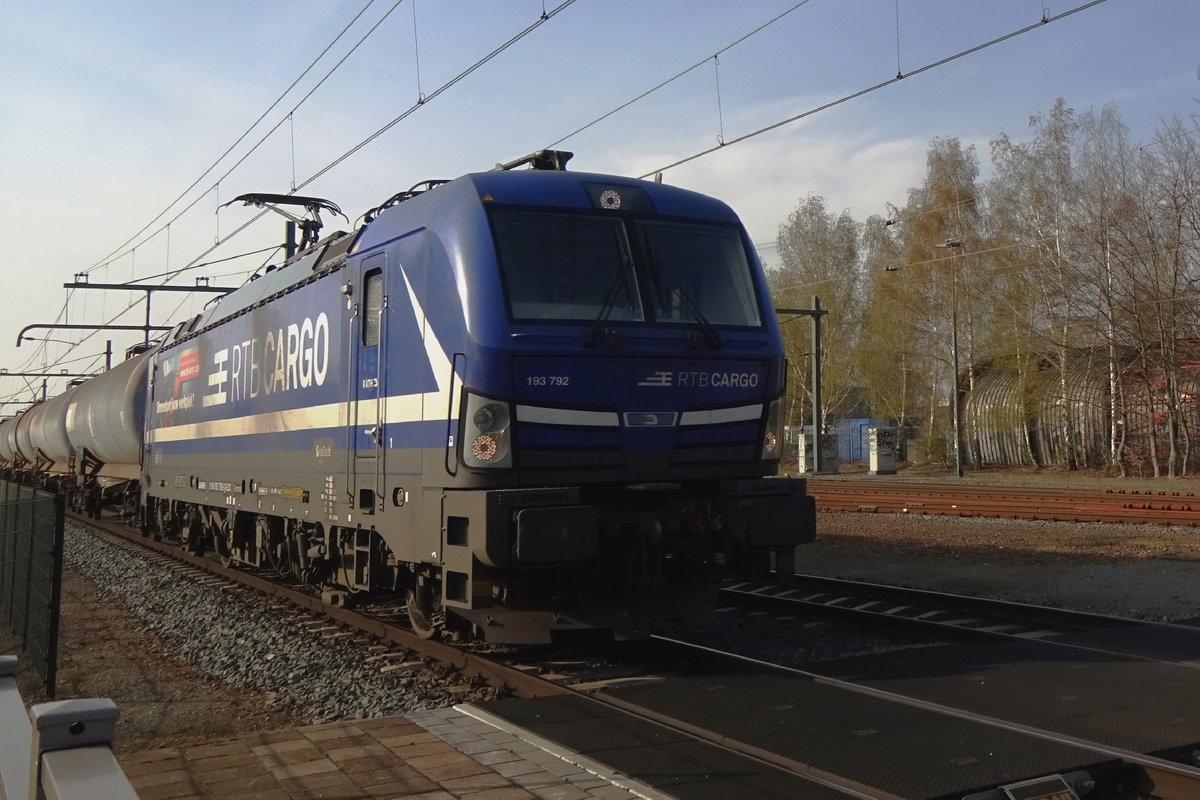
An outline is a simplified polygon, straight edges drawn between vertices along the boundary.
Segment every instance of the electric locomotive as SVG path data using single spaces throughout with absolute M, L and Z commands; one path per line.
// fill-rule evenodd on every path
M 143 521 L 148 532 L 179 538 L 196 550 L 213 546 L 227 561 L 274 568 L 323 587 L 330 602 L 351 602 L 356 595 L 401 591 L 418 631 L 467 633 L 498 642 L 532 643 L 599 629 L 620 638 L 642 637 L 663 619 L 694 618 L 710 609 L 714 585 L 731 568 L 760 567 L 771 552 L 786 569 L 796 545 L 814 539 L 815 511 L 802 479 L 774 477 L 782 445 L 783 347 L 760 264 L 735 213 L 716 199 L 659 183 L 565 170 L 570 153 L 543 151 L 489 171 L 420 184 L 367 213 L 363 226 L 314 241 L 317 223 L 307 219 L 305 249 L 172 330 L 148 360 L 142 465 Z M 291 198 L 316 212 L 337 207 L 315 198 Z M 247 196 L 248 202 L 277 207 L 281 196 Z

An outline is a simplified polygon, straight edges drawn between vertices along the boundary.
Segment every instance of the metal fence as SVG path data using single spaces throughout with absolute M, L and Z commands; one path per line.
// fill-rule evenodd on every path
M 65 509 L 64 496 L 7 481 L 0 481 L 0 617 L 19 640 L 30 665 L 43 679 L 48 697 L 55 697 L 58 630 Z

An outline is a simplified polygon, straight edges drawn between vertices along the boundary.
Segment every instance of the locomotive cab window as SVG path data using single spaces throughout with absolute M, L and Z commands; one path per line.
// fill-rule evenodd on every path
M 714 325 L 762 326 L 749 264 L 742 238 L 736 229 L 703 224 L 648 222 L 638 223 L 647 262 L 653 311 L 656 321 L 688 323 L 699 321 Z
M 375 270 L 365 275 L 364 298 L 364 310 L 362 334 L 362 342 L 364 346 L 377 346 L 380 341 L 380 327 L 383 302 L 383 278 L 381 270 Z
M 522 320 L 592 320 L 603 314 L 610 320 L 642 321 L 644 317 L 638 282 L 621 220 L 605 216 L 551 213 L 498 209 L 491 216 L 511 318 Z
M 631 323 L 651 321 L 669 324 L 761 327 L 762 321 L 745 242 L 737 227 L 714 224 L 613 217 L 609 214 L 557 213 L 509 209 L 492 209 L 492 224 L 511 319 L 523 321 L 602 320 Z

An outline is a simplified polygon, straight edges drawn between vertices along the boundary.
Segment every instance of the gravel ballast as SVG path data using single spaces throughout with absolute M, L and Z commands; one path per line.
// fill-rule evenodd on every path
M 146 633 L 169 643 L 174 654 L 207 675 L 225 683 L 250 686 L 265 693 L 267 699 L 315 722 L 399 714 L 495 696 L 493 690 L 475 690 L 421 664 L 396 670 L 399 659 L 383 659 L 367 637 L 315 621 L 276 601 L 267 602 L 249 590 L 229 586 L 187 568 L 166 571 L 135 552 L 68 525 L 65 537 L 66 563 L 87 577 L 142 622 Z
M 320 722 L 402 714 L 495 698 L 497 692 L 417 660 L 395 647 L 377 645 L 368 638 L 180 564 L 165 566 L 159 557 L 95 536 L 69 521 L 64 534 L 64 571 L 57 698 L 109 697 L 118 703 L 117 754 L 217 740 L 241 734 Z M 18 682 L 27 705 L 48 700 L 33 670 L 23 669 Z M 0 652 L 18 652 L 20 642 L 4 630 L 0 634 Z

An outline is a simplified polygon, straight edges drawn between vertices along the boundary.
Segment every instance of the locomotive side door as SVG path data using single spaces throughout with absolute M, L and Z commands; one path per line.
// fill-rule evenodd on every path
M 360 513 L 372 514 L 381 509 L 382 489 L 381 480 L 385 417 L 384 408 L 385 398 L 386 300 L 384 277 L 385 256 L 381 254 L 365 260 L 360 268 L 359 282 L 362 287 L 361 302 L 354 339 L 356 343 L 355 376 L 351 391 L 352 401 L 351 423 L 354 454 L 353 465 L 356 507 Z

